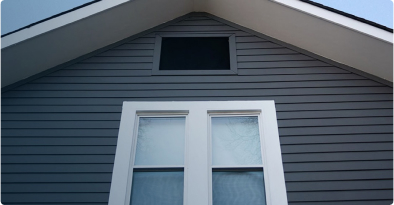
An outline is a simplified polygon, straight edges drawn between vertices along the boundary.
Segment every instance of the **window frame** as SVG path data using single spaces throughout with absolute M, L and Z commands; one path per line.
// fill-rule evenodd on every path
M 186 116 L 185 155 L 184 174 L 184 205 L 202 205 L 200 204 L 212 205 L 212 185 L 211 181 L 212 167 L 211 163 L 210 121 L 211 115 L 219 116 L 232 115 L 251 115 L 258 116 L 259 122 L 260 141 L 262 153 L 262 158 L 264 170 L 264 181 L 266 201 L 266 205 L 288 205 L 287 198 L 278 130 L 275 107 L 274 101 L 195 101 L 181 102 L 124 102 L 123 106 L 117 145 L 109 199 L 109 205 L 129 205 L 130 201 L 133 159 L 135 150 L 133 146 L 137 137 L 138 117 L 143 116 L 177 116 L 181 115 Z M 199 179 L 194 178 L 198 175 Z
M 162 112 L 158 113 L 152 112 L 140 112 L 136 111 L 135 128 L 133 131 L 131 150 L 129 173 L 127 179 L 126 196 L 125 203 L 131 199 L 131 188 L 134 171 L 135 167 L 137 170 L 144 169 L 167 170 L 172 170 L 183 169 L 184 179 L 184 184 L 183 193 L 187 192 L 186 187 L 187 189 L 187 181 L 186 177 L 187 165 L 187 155 L 188 129 L 187 131 L 188 125 L 188 112 Z M 136 153 L 137 149 L 138 137 L 139 124 L 140 118 L 145 118 L 143 117 L 160 118 L 183 117 L 185 117 L 185 124 L 184 147 L 184 156 L 183 165 L 134 165 L 135 161 Z M 183 203 L 185 203 L 185 198 L 183 198 Z
M 155 44 L 154 51 L 153 64 L 152 75 L 237 75 L 238 71 L 237 67 L 236 44 L 235 33 L 193 33 L 189 34 L 181 33 L 175 33 L 169 34 L 157 33 L 155 37 Z M 229 37 L 229 50 L 230 70 L 159 70 L 160 64 L 161 51 L 162 43 L 162 37 L 182 37 L 180 38 L 187 37 Z

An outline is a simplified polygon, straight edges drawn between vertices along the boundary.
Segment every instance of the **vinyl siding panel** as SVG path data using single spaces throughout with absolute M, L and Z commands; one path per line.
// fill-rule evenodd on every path
M 135 39 L 15 88 L 2 94 L 2 203 L 7 204 L 53 204 L 74 205 L 107 204 L 108 199 L 122 106 L 123 101 L 191 101 L 214 100 L 275 100 L 277 112 L 281 146 L 289 205 L 346 205 L 387 204 L 392 203 L 392 155 L 392 113 L 392 88 L 296 51 L 205 16 L 195 15 L 174 24 Z M 155 33 L 234 33 L 236 37 L 238 75 L 196 75 L 158 76 L 152 75 Z

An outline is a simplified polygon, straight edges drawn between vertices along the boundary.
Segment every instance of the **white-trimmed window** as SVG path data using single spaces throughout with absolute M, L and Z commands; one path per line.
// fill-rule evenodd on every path
M 244 205 L 248 204 L 287 205 L 287 200 L 274 101 L 201 101 L 199 102 L 124 102 L 116 152 L 114 168 L 110 192 L 109 205 L 171 204 L 198 205 Z

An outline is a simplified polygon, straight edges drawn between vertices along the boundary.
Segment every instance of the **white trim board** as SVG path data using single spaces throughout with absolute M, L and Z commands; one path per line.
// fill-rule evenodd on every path
M 393 33 L 384 30 L 362 22 L 356 20 L 336 13 L 304 2 L 297 0 L 270 0 L 272 1 L 295 9 L 302 12 L 310 14 L 316 17 L 324 19 L 334 23 L 354 30 L 368 35 L 377 38 L 386 42 L 393 43 Z
M 104 0 L 97 2 L 87 6 L 68 13 L 62 15 L 57 17 L 40 23 L 29 28 L 24 29 L 9 35 L 1 38 L 1 47 L 2 49 L 23 41 L 31 38 L 58 28 L 85 18 L 95 14 L 127 2 L 131 0 Z

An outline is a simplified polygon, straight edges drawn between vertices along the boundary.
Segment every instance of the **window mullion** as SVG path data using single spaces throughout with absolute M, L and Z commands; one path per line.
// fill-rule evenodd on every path
M 190 110 L 189 115 L 188 137 L 187 158 L 185 169 L 186 180 L 185 185 L 185 205 L 195 205 L 208 204 L 208 159 L 208 148 L 207 127 L 208 123 L 207 110 L 202 108 L 194 108 Z

